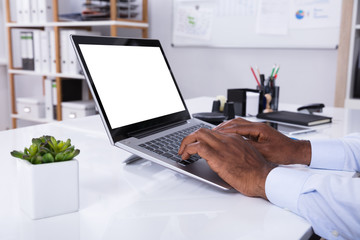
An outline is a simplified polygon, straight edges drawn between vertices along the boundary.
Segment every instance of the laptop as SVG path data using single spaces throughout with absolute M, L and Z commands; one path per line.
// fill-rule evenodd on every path
M 112 37 L 70 35 L 71 40 L 91 92 L 96 103 L 111 144 L 127 151 L 140 158 L 146 159 L 176 171 L 224 190 L 231 190 L 231 186 L 221 179 L 215 172 L 211 170 L 206 161 L 197 155 L 192 155 L 190 159 L 183 161 L 177 153 L 180 144 L 183 137 L 202 127 L 209 128 L 213 126 L 200 120 L 191 117 L 181 94 L 159 41 L 152 39 L 135 39 Z

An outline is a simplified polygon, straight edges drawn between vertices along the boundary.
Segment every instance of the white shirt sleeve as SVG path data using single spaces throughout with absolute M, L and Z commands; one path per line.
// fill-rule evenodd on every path
M 354 171 L 360 171 L 360 133 L 356 133 L 347 136 L 341 139 L 314 140 L 311 141 L 311 148 L 312 154 L 310 168 L 317 168 L 337 170 Z
M 355 178 L 343 177 L 336 175 L 332 175 L 314 174 L 296 169 L 281 167 L 277 167 L 272 170 L 267 177 L 265 189 L 268 198 L 270 202 L 282 208 L 287 209 L 306 219 L 312 226 L 315 233 L 324 238 L 329 239 L 360 239 L 360 178 Z
M 343 177 L 336 175 L 313 174 L 309 172 L 283 167 L 277 167 L 270 172 L 266 181 L 265 191 L 269 201 L 278 206 L 289 210 L 303 217 L 310 222 L 316 234 L 328 239 L 360 239 L 360 178 L 355 178 Z M 360 134 L 354 134 L 339 140 L 311 141 L 312 157 L 310 167 L 328 169 L 360 171 Z

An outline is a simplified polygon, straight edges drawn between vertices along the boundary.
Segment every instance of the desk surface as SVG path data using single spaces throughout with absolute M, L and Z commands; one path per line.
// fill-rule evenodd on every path
M 307 239 L 312 233 L 311 226 L 302 218 L 290 212 L 277 207 L 262 199 L 246 197 L 238 193 L 227 193 L 144 160 L 128 165 L 121 164 L 131 154 L 110 145 L 99 116 L 93 116 L 85 118 L 41 125 L 0 132 L 1 156 L 0 167 L 0 239 L 145 239 L 291 239 Z M 79 212 L 38 220 L 31 220 L 19 210 L 16 182 L 16 161 L 9 154 L 11 150 L 30 145 L 30 139 L 43 135 L 53 135 L 58 139 L 71 138 L 74 145 L 82 151 L 78 158 L 79 162 L 80 180 L 80 208 Z M 301 138 L 332 137 L 340 137 L 351 131 L 360 131 L 360 126 L 350 121 L 360 118 L 360 111 L 330 108 L 325 110 L 324 114 L 334 117 L 334 124 L 320 127 L 317 133 L 303 134 Z M 210 111 L 212 99 L 204 97 L 193 99 L 187 101 L 190 112 Z M 284 105 L 283 110 L 292 108 Z

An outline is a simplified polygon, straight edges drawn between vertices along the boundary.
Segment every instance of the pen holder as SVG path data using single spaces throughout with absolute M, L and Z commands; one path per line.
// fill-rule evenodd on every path
M 274 86 L 272 87 L 268 86 L 261 88 L 259 86 L 255 87 L 262 92 L 262 102 L 263 110 L 266 112 L 278 111 L 279 99 L 280 87 L 278 86 Z M 270 99 L 267 95 L 270 95 L 271 97 Z
M 270 92 L 272 99 L 270 103 L 270 106 L 273 111 L 278 111 L 279 100 L 279 96 L 280 88 L 279 86 L 275 86 L 270 88 Z

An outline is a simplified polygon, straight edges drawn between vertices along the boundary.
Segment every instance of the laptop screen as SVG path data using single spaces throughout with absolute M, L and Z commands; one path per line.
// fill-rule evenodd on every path
M 145 130 L 183 120 L 189 119 L 190 117 L 162 49 L 158 40 L 140 39 L 127 39 L 107 37 L 77 36 L 71 36 L 75 48 L 86 76 L 92 92 L 98 104 L 99 110 L 106 123 L 114 142 L 128 137 L 130 132 Z
M 110 123 L 111 128 L 117 128 L 186 110 L 179 95 L 161 51 L 158 47 L 130 46 L 79 44 L 80 48 L 101 100 Z

